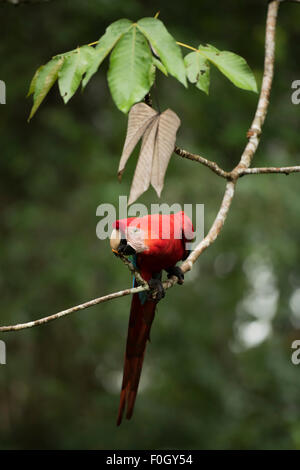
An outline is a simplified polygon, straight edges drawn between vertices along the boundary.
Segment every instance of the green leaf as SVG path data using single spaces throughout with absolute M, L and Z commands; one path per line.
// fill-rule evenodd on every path
M 180 48 L 176 43 L 175 39 L 170 34 L 161 21 L 156 18 L 144 18 L 138 21 L 137 25 L 139 29 L 146 37 L 157 54 L 158 54 L 161 61 L 169 73 L 176 78 L 185 86 L 187 86 L 187 84 L 184 64 Z
M 151 87 L 151 82 L 150 78 L 151 74 L 152 56 L 150 48 L 144 36 L 137 29 L 134 25 L 128 32 L 124 34 L 115 47 L 110 56 L 110 63 L 108 73 L 108 80 L 109 86 L 113 99 L 120 110 L 125 113 L 129 110 L 134 103 L 142 100 Z
M 96 53 L 93 58 L 93 60 L 90 64 L 88 68 L 85 76 L 83 80 L 83 87 L 85 87 L 89 81 L 92 76 L 96 73 L 99 67 L 105 58 L 110 52 L 120 38 L 129 30 L 133 23 L 127 19 L 121 19 L 111 24 L 107 29 L 105 33 L 100 39 L 96 47 Z
M 156 67 L 165 75 L 168 76 L 168 74 L 167 70 L 164 66 L 161 61 L 154 57 L 153 58 L 153 62 Z
M 152 63 L 150 68 L 149 71 L 149 75 L 150 89 L 154 83 L 156 75 L 156 68 L 154 64 L 155 63 Z
M 257 92 L 257 86 L 255 78 L 250 68 L 245 60 L 240 56 L 231 52 L 225 51 L 220 51 L 214 47 L 210 45 L 204 46 L 200 45 L 198 51 L 219 69 L 232 83 L 238 87 L 243 89 L 252 91 Z
M 53 59 L 45 65 L 41 67 L 33 78 L 29 91 L 32 93 L 34 87 L 34 92 L 33 99 L 34 103 L 29 116 L 28 121 L 30 121 L 57 79 L 58 77 L 58 73 L 64 62 L 64 56 Z
M 185 56 L 184 61 L 186 69 L 187 76 L 190 82 L 196 84 L 197 88 L 203 91 L 207 94 L 209 93 L 210 75 L 210 68 L 208 60 L 199 53 L 197 52 L 191 52 Z
M 36 71 L 31 81 L 30 85 L 29 90 L 26 97 L 28 97 L 35 92 L 35 87 L 38 75 L 39 75 L 42 70 L 44 66 L 45 65 L 41 65 Z
M 74 94 L 78 88 L 80 84 L 83 75 L 86 71 L 89 65 L 93 60 L 94 56 L 96 52 L 94 48 L 88 46 L 84 46 L 79 48 L 65 58 L 63 65 L 59 72 L 59 77 L 58 82 L 60 93 L 65 103 L 67 103 Z

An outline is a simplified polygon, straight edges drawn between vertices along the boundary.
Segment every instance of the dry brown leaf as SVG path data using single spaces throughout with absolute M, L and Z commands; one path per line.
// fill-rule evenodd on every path
M 149 125 L 153 120 L 158 113 L 153 109 L 144 103 L 138 103 L 132 107 L 129 113 L 128 122 L 127 132 L 122 154 L 119 165 L 118 174 L 119 179 L 121 179 L 124 170 L 129 157 L 140 139 L 146 130 Z
M 176 140 L 176 134 L 181 122 L 177 115 L 172 110 L 168 109 L 160 115 L 159 120 L 155 149 L 152 168 L 151 183 L 160 198 L 163 187 L 165 174 L 169 163 L 169 161 L 174 149 Z
M 129 199 L 127 204 L 132 204 L 136 199 L 148 189 L 150 184 L 152 171 L 152 167 L 153 157 L 154 154 L 153 149 L 155 146 L 156 135 L 159 122 L 156 118 L 153 123 L 147 128 L 145 133 L 143 137 L 141 149 L 137 165 L 135 171 L 131 187 Z
M 129 115 L 128 125 L 126 138 L 119 166 L 118 175 L 120 179 L 129 157 L 140 139 L 143 136 L 141 148 L 131 187 L 128 204 L 132 204 L 139 196 L 149 188 L 150 182 L 156 191 L 159 197 L 163 188 L 165 174 L 171 156 L 175 146 L 176 136 L 177 131 L 180 125 L 180 119 L 173 111 L 169 109 L 160 114 L 144 103 L 138 103 L 131 108 Z

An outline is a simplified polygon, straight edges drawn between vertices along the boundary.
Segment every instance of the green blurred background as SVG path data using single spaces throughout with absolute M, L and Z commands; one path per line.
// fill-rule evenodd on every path
M 245 177 L 239 181 L 235 200 L 220 238 L 199 260 L 184 286 L 171 289 L 159 306 L 146 356 L 140 390 L 133 419 L 116 428 L 116 420 L 130 301 L 128 297 L 97 306 L 38 328 L 0 335 L 7 345 L 7 365 L 0 366 L 0 448 L 5 449 L 17 448 L 100 449 L 224 449 L 300 448 L 300 368 L 291 363 L 291 342 L 300 338 L 300 176 L 262 175 Z M 195 45 L 208 42 L 221 49 L 234 51 L 246 58 L 260 85 L 263 69 L 266 2 L 259 0 L 244 2 L 229 0 L 225 2 L 120 0 L 62 0 L 18 6 L 0 3 L 0 78 L 7 84 L 7 104 L 0 107 L 1 170 L 0 325 L 26 322 L 82 302 L 130 286 L 131 280 L 128 271 L 111 253 L 108 242 L 96 238 L 96 207 L 103 202 L 117 204 L 119 194 L 128 194 L 134 165 L 133 158 L 120 186 L 116 174 L 128 118 L 117 110 L 110 96 L 105 76 L 106 62 L 83 93 L 78 93 L 65 107 L 55 86 L 31 123 L 26 123 L 32 101 L 25 98 L 33 72 L 54 55 L 97 40 L 111 22 L 122 17 L 133 19 L 153 15 L 160 9 L 160 16 L 177 40 Z M 213 70 L 209 98 L 190 85 L 187 91 L 176 80 L 157 74 L 156 93 L 161 109 L 171 107 L 182 119 L 177 144 L 216 161 L 229 170 L 238 162 L 257 103 L 257 95 L 237 89 L 217 71 Z M 300 5 L 287 3 L 281 6 L 277 36 L 275 78 L 269 113 L 255 161 L 256 166 L 299 164 L 299 107 L 291 103 L 291 82 L 299 78 Z M 160 202 L 204 203 L 206 231 L 215 217 L 224 188 L 224 181 L 205 168 L 173 154 Z M 152 188 L 138 201 L 148 204 L 159 201 Z

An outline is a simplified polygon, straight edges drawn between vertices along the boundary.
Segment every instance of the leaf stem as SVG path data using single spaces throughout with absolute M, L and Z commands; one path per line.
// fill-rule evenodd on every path
M 184 43 L 176 41 L 176 44 L 186 48 L 194 51 L 199 52 L 198 49 L 195 48 Z

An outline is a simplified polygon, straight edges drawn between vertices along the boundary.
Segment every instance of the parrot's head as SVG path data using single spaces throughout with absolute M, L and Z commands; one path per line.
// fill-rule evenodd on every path
M 140 228 L 139 224 L 134 222 L 135 218 L 131 218 L 127 219 L 117 220 L 113 225 L 113 229 L 110 238 L 110 245 L 113 252 L 125 255 L 132 255 L 143 252 L 149 250 L 145 243 L 145 231 Z

